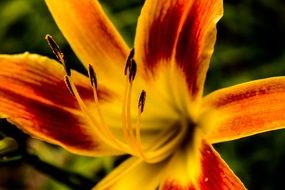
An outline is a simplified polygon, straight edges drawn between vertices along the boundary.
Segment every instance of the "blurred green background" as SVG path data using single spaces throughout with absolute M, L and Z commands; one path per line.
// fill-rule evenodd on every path
M 206 94 L 216 89 L 251 80 L 273 76 L 285 75 L 285 1 L 281 0 L 224 0 L 225 15 L 218 25 L 218 38 L 215 51 L 206 82 Z M 215 145 L 218 151 L 243 182 L 248 189 L 264 190 L 275 189 L 284 189 L 285 185 L 285 145 L 285 130 L 280 130 L 234 141 Z M 43 0 L 0 0 L 0 54 L 6 54 L 21 53 L 27 51 L 53 57 L 44 39 L 47 33 L 52 34 L 70 60 L 79 65 L 79 61 L 75 57 L 69 46 L 57 28 L 46 7 Z M 64 151 L 37 141 L 30 141 L 29 148 L 39 155 L 42 159 L 51 162 L 57 157 L 57 165 L 71 171 L 75 171 L 93 179 L 98 179 L 111 170 L 115 163 L 111 158 L 102 159 L 86 158 L 72 155 Z M 55 181 L 42 175 L 26 164 L 19 163 L 15 165 L 0 166 L 0 189 L 69 189 Z M 142 0 L 123 0 L 117 1 L 101 0 L 102 5 L 129 45 L 132 46 L 137 19 L 143 2 Z

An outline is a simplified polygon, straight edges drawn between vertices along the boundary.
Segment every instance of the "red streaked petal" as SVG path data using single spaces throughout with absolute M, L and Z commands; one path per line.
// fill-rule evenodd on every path
M 120 190 L 126 189 L 126 190 L 130 189 L 141 190 L 154 190 L 158 185 L 161 178 L 162 173 L 161 172 L 164 168 L 167 162 L 162 162 L 155 164 L 149 164 L 145 163 L 137 158 L 132 157 L 122 163 L 121 165 L 116 168 L 106 177 L 95 186 L 95 190 L 99 189 Z
M 200 177 L 196 178 L 196 181 L 185 182 L 185 176 L 187 176 L 189 172 L 186 168 L 187 168 L 187 162 L 179 163 L 171 162 L 175 164 L 171 166 L 173 167 L 169 167 L 171 171 L 169 173 L 177 174 L 177 172 L 173 172 L 178 169 L 174 167 L 178 164 L 180 166 L 184 165 L 184 167 L 177 168 L 181 170 L 180 175 L 175 175 L 171 176 L 168 175 L 162 183 L 160 189 L 165 190 L 193 190 L 197 189 L 206 190 L 241 190 L 246 189 L 240 180 L 235 175 L 232 171 L 213 148 L 212 146 L 208 144 L 204 141 L 201 148 L 201 168 L 202 166 Z M 177 159 L 177 162 L 182 161 L 179 159 Z M 195 164 L 194 166 L 192 162 L 192 167 L 195 168 Z
M 100 138 L 94 134 L 92 127 L 97 127 L 87 125 L 86 121 L 78 108 L 77 102 L 69 93 L 66 87 L 63 79 L 64 71 L 61 65 L 56 62 L 44 57 L 27 53 L 14 56 L 4 55 L 0 55 L 0 117 L 4 117 L 21 129 L 35 137 L 64 147 L 73 152 L 88 155 L 112 154 L 114 151 L 105 146 L 99 140 Z M 88 78 L 74 72 L 72 75 L 75 82 L 83 97 L 87 101 L 92 99 L 92 90 L 89 86 L 89 82 Z M 102 98 L 108 99 L 108 95 Z
M 176 48 L 176 52 L 175 59 L 177 64 L 182 70 L 185 74 L 186 79 L 190 93 L 192 97 L 201 96 L 203 90 L 204 82 L 209 65 L 211 56 L 213 52 L 216 39 L 216 25 L 218 21 L 222 16 L 223 12 L 222 0 L 197 0 L 193 1 L 192 5 L 188 12 L 180 32 Z
M 143 66 L 147 76 L 152 75 L 156 75 L 160 65 L 169 65 L 176 62 L 177 67 L 184 73 L 184 77 L 188 84 L 189 94 L 193 96 L 193 100 L 197 96 L 201 96 L 205 78 L 208 67 L 213 50 L 216 37 L 216 24 L 223 14 L 222 0 L 212 0 L 206 1 L 198 0 L 194 1 L 192 0 L 188 1 L 184 0 L 180 1 L 155 1 L 147 0 L 143 8 L 139 19 L 135 41 L 135 47 L 136 51 L 135 58 L 139 64 Z
M 213 143 L 236 139 L 263 132 L 283 128 L 285 127 L 285 77 L 275 77 L 266 79 L 254 81 L 222 89 L 214 92 L 205 97 L 204 102 L 204 108 L 217 111 L 221 116 L 218 120 L 218 122 L 211 133 L 209 133 L 208 139 Z
M 123 84 L 125 62 L 129 52 L 129 49 L 116 29 L 105 14 L 102 8 L 97 0 L 65 0 L 61 1 L 55 0 L 46 0 L 46 3 L 56 23 L 71 46 L 75 53 L 86 67 L 88 69 L 88 64 L 92 64 L 100 82 L 107 84 L 111 83 L 117 85 L 111 85 L 110 88 L 118 85 Z
M 239 179 L 228 166 L 220 156 L 214 149 L 211 145 L 210 145 L 206 143 L 203 144 L 202 157 L 202 175 L 199 182 L 200 188 L 203 190 L 241 190 L 246 189 L 243 184 Z
M 148 71 L 153 72 L 159 63 L 163 61 L 170 61 L 172 56 L 177 36 L 179 30 L 179 26 L 182 19 L 182 16 L 186 10 L 187 3 L 190 2 L 185 0 L 164 1 L 152 0 L 146 0 L 146 1 L 142 9 L 140 17 L 139 17 L 135 40 L 135 51 L 136 49 L 135 57 L 136 61 L 140 64 L 145 65 L 145 69 Z

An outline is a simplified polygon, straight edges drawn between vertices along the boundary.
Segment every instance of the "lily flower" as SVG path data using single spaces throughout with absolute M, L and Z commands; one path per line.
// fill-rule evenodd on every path
M 46 4 L 60 29 L 78 57 L 89 71 L 89 78 L 69 68 L 69 64 L 65 62 L 63 54 L 50 35 L 46 37 L 58 60 L 56 61 L 36 54 L 0 55 L 0 115 L 34 137 L 63 147 L 73 153 L 90 156 L 111 156 L 129 154 L 129 158 L 116 168 L 105 178 L 94 187 L 94 189 L 154 189 L 158 187 L 163 190 L 202 189 L 206 190 L 245 189 L 242 183 L 213 148 L 212 144 L 237 139 L 267 131 L 284 128 L 285 124 L 285 77 L 276 77 L 253 81 L 215 91 L 203 97 L 203 86 L 216 38 L 216 24 L 223 14 L 222 0 L 146 0 L 139 16 L 133 50 L 128 47 L 107 17 L 97 0 L 46 0 Z M 64 68 L 58 62 L 63 64 Z

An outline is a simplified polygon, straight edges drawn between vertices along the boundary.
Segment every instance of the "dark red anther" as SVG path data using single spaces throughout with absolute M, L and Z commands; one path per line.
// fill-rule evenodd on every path
M 92 65 L 89 64 L 89 77 L 91 85 L 92 86 L 94 86 L 97 90 L 97 79 L 96 74 L 94 70 Z
M 126 62 L 125 70 L 124 71 L 125 75 L 127 75 L 129 68 L 131 64 L 131 62 L 133 59 L 135 51 L 134 48 L 132 48 Z
M 146 97 L 146 93 L 143 89 L 140 95 L 138 105 L 138 109 L 140 109 L 141 114 L 144 110 L 144 108 Z
M 55 41 L 52 37 L 51 35 L 47 34 L 45 37 L 45 38 L 47 41 L 50 47 L 57 59 L 64 67 L 65 71 L 68 76 L 71 76 L 71 70 L 69 66 L 68 64 L 67 66 L 65 59 L 64 60 L 64 55 L 61 51 L 59 47 Z

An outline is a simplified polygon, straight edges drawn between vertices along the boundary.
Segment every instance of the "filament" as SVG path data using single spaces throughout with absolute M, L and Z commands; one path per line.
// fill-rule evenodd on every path
M 99 135 L 96 135 L 104 141 L 104 142 L 110 146 L 120 150 L 120 149 L 125 151 L 129 153 L 130 152 L 126 147 L 121 144 L 118 147 L 118 143 L 117 145 L 115 138 L 113 138 L 106 134 L 106 130 L 103 125 L 100 124 L 94 117 L 90 112 L 86 106 L 81 98 L 77 89 L 73 82 L 72 78 L 67 75 L 65 77 L 67 81 L 69 81 L 71 89 L 80 107 L 84 114 L 94 127 L 95 132 Z M 106 138 L 107 135 L 110 138 Z
M 131 118 L 130 105 L 131 107 L 131 99 L 132 83 L 128 80 L 130 79 L 126 78 L 126 85 L 122 107 L 122 128 L 124 136 L 126 141 L 133 149 L 135 148 L 134 145 L 135 140 L 132 129 Z
M 122 142 L 115 137 L 114 136 L 112 132 L 110 130 L 108 126 L 107 126 L 101 111 L 99 102 L 98 97 L 97 91 L 95 86 L 92 87 L 93 91 L 94 99 L 95 103 L 95 107 L 97 112 L 102 125 L 102 128 L 106 133 L 109 137 L 109 138 L 114 140 L 114 143 L 116 143 L 116 145 L 122 148 L 126 151 L 131 152 L 125 143 Z

